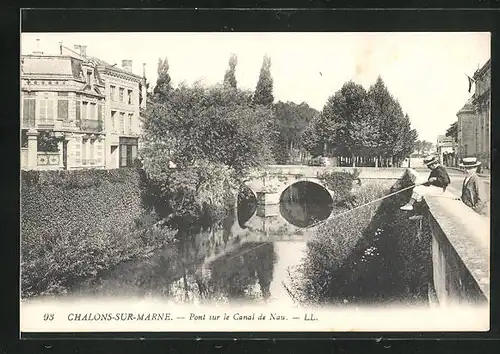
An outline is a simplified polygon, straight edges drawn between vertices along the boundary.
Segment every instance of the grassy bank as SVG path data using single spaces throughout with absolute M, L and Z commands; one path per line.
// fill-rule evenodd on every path
M 296 299 L 302 302 L 347 304 L 352 303 L 363 304 L 426 301 L 430 259 L 428 237 L 417 238 L 417 223 L 409 220 L 407 214 L 398 209 L 409 197 L 411 190 L 353 210 L 329 221 L 318 228 L 313 239 L 308 242 L 306 258 L 299 268 L 300 277 L 291 280 L 290 291 Z M 403 180 L 397 183 L 380 181 L 367 183 L 355 189 L 352 193 L 353 206 L 358 206 L 386 195 L 392 191 L 407 187 L 412 180 L 406 175 Z
M 138 172 L 134 169 L 115 170 L 67 171 L 22 171 L 21 176 L 21 288 L 22 298 L 51 294 L 62 294 L 79 282 L 126 260 L 147 256 L 152 250 L 161 247 L 172 240 L 173 231 L 155 226 L 156 218 L 142 208 Z

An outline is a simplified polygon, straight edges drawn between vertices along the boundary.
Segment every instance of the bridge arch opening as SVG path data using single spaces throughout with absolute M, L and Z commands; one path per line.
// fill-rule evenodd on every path
M 257 199 L 256 195 L 252 189 L 245 185 L 240 191 L 238 195 L 237 206 L 237 213 L 238 223 L 240 227 L 244 229 L 246 228 L 245 224 L 249 221 L 256 212 L 257 208 Z
M 319 221 L 325 220 L 331 215 L 333 208 L 333 200 L 329 191 L 324 187 L 317 183 L 309 181 L 300 181 L 292 184 L 283 191 L 280 197 L 280 212 L 282 217 L 291 224 L 298 227 L 308 227 Z

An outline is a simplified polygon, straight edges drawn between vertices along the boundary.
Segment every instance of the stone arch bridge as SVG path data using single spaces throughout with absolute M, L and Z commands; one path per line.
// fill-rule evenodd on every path
M 314 183 L 320 186 L 333 197 L 335 191 L 331 190 L 318 176 L 323 173 L 328 172 L 352 172 L 354 168 L 348 167 L 327 167 L 287 165 L 270 165 L 263 169 L 253 171 L 250 176 L 246 184 L 256 195 L 258 204 L 263 205 L 272 205 L 279 204 L 283 192 L 292 185 L 299 182 L 307 182 Z M 389 169 L 381 168 L 360 168 L 361 172 L 359 176 L 360 180 L 373 179 L 389 179 L 394 180 L 400 178 L 406 168 L 393 168 Z

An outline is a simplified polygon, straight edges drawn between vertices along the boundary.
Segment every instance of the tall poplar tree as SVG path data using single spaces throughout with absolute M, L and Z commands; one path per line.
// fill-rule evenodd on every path
M 273 91 L 273 81 L 270 70 L 271 64 L 271 58 L 265 55 L 263 61 L 260 71 L 259 78 L 256 87 L 253 99 L 254 103 L 257 104 L 267 106 L 271 106 L 274 100 Z
M 232 54 L 229 60 L 229 67 L 226 72 L 224 76 L 224 87 L 229 88 L 237 88 L 237 82 L 235 73 L 237 62 L 237 56 L 234 54 Z
M 169 70 L 169 66 L 167 58 L 163 60 L 160 58 L 158 61 L 157 75 L 158 74 L 156 85 L 153 91 L 155 97 L 160 100 L 164 100 L 173 89 L 171 82 L 171 78 L 168 72 Z

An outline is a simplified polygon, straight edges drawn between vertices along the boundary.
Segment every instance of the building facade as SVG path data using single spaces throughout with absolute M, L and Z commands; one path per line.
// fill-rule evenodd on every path
M 123 68 L 117 68 L 95 58 L 87 58 L 84 46 L 78 54 L 61 46 L 59 55 L 47 55 L 38 52 L 22 56 L 21 71 L 21 169 L 63 169 L 114 168 L 130 166 L 137 155 L 138 138 L 140 133 L 140 109 L 145 107 L 145 91 L 144 78 L 131 73 L 131 61 L 123 61 Z
M 457 114 L 458 119 L 457 150 L 458 160 L 467 157 L 476 157 L 482 162 L 482 166 L 489 169 L 491 166 L 491 157 L 490 153 L 491 149 L 490 126 L 491 122 L 491 64 L 489 59 L 482 68 L 476 71 L 473 78 L 475 83 L 474 88 L 474 93 L 461 110 Z
M 476 157 L 481 161 L 483 166 L 490 169 L 491 163 L 491 142 L 490 135 L 491 113 L 491 61 L 489 60 L 474 74 L 475 90 L 472 103 L 473 103 L 477 117 L 476 132 Z

